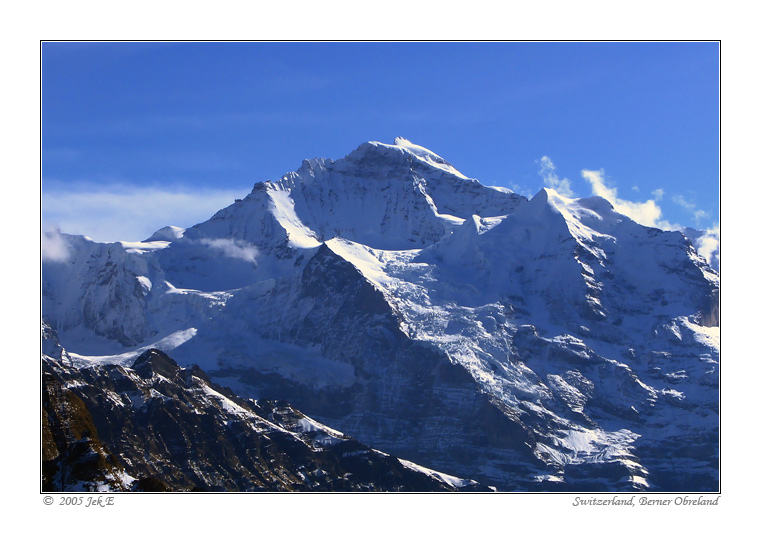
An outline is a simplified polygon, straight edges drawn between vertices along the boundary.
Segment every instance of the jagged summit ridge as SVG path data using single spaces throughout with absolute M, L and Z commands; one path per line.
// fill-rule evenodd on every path
M 299 170 L 285 175 L 278 181 L 261 183 L 242 201 L 220 211 L 209 221 L 188 230 L 186 234 L 189 238 L 218 238 L 231 235 L 257 245 L 268 246 L 275 240 L 297 248 L 311 248 L 334 237 L 341 237 L 383 249 L 403 249 L 426 246 L 435 242 L 473 214 L 492 216 L 508 214 L 526 199 L 509 191 L 490 188 L 464 176 L 434 153 L 405 141 L 397 146 L 374 142 L 364 143 L 344 158 L 336 161 L 321 159 L 305 160 Z
M 396 137 L 393 145 L 401 147 L 412 153 L 417 157 L 436 165 L 442 165 L 452 169 L 452 172 L 464 178 L 467 178 L 458 172 L 452 165 L 437 154 L 426 148 L 415 144 L 403 137 Z

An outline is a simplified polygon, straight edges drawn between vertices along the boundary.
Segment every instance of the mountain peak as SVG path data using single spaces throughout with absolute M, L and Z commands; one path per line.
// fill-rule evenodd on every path
M 169 228 L 156 233 L 165 242 L 126 246 L 72 241 L 71 262 L 45 262 L 42 274 L 42 314 L 59 332 L 74 365 L 134 361 L 133 373 L 159 392 L 196 363 L 244 398 L 285 398 L 305 407 L 331 427 L 397 456 L 504 489 L 712 491 L 718 486 L 719 279 L 679 234 L 641 226 L 601 197 L 569 198 L 544 187 L 531 199 L 463 177 L 438 155 L 402 137 L 390 144 L 366 142 L 340 160 L 308 160 L 278 181 L 261 183 L 247 196 L 170 242 L 181 230 Z M 240 413 L 237 400 L 222 407 L 229 416 Z M 151 345 L 167 353 L 143 352 Z
M 369 154 L 383 154 L 383 157 L 400 157 L 400 162 L 418 161 L 430 167 L 435 171 L 443 171 L 448 174 L 454 175 L 461 179 L 472 181 L 474 180 L 466 176 L 456 169 L 452 164 L 434 152 L 420 145 L 415 144 L 403 137 L 396 137 L 393 144 L 388 144 L 376 141 L 372 141 L 361 144 L 357 149 L 347 156 L 346 160 L 351 161 L 361 161 Z
M 142 377 L 147 378 L 158 374 L 171 379 L 176 376 L 180 369 L 177 363 L 165 353 L 156 349 L 148 349 L 133 362 L 132 368 Z
M 396 137 L 394 141 L 394 145 L 402 148 L 421 159 L 430 163 L 434 163 L 440 165 L 445 165 L 451 167 L 454 171 L 454 167 L 448 162 L 440 156 L 432 151 L 422 146 L 415 144 L 403 137 Z
M 149 238 L 144 240 L 144 242 L 161 241 L 166 241 L 173 242 L 181 239 L 186 229 L 170 225 L 162 228 L 153 233 Z

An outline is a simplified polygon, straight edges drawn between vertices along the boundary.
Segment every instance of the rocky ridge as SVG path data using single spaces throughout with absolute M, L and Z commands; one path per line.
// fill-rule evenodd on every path
M 284 401 L 241 399 L 227 389 L 214 384 L 199 367 L 182 368 L 160 350 L 149 350 L 137 358 L 130 368 L 112 364 L 77 369 L 64 358 L 42 357 L 42 491 L 240 491 L 490 491 L 479 484 L 439 473 L 370 448 L 345 435 L 311 419 Z

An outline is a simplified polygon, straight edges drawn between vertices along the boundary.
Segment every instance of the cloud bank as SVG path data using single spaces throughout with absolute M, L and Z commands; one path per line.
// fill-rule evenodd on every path
M 249 191 L 206 188 L 194 190 L 175 188 L 147 187 L 119 185 L 78 184 L 72 187 L 56 184 L 46 187 L 43 182 L 41 205 L 43 226 L 56 226 L 66 233 L 85 235 L 98 242 L 129 241 L 140 241 L 147 238 L 160 228 L 170 225 L 186 227 L 208 219 L 221 208 L 246 195 Z
M 680 228 L 670 223 L 662 218 L 662 211 L 655 199 L 650 199 L 644 202 L 636 202 L 620 199 L 617 188 L 608 186 L 605 181 L 604 170 L 595 171 L 586 169 L 581 172 L 582 177 L 590 184 L 593 195 L 599 196 L 609 201 L 617 211 L 639 223 L 647 226 L 660 228 L 666 230 L 673 230 Z M 662 190 L 653 191 L 655 198 L 661 198 L 663 194 Z

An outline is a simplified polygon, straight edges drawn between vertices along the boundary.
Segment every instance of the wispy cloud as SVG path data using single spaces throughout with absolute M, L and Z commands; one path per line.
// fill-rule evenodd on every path
M 243 260 L 255 264 L 258 253 L 258 249 L 252 245 L 232 239 L 219 238 L 215 239 L 210 239 L 206 238 L 200 240 L 201 243 L 213 249 L 219 250 L 224 255 L 230 258 Z
M 525 197 L 530 198 L 534 195 L 536 191 L 522 185 L 511 181 L 508 185 L 509 189 L 516 193 Z
M 51 262 L 64 262 L 68 260 L 71 254 L 70 247 L 61 235 L 59 229 L 49 225 L 41 234 L 41 257 L 42 261 Z
M 701 226 L 701 222 L 703 219 L 707 219 L 710 217 L 710 213 L 704 210 L 698 209 L 693 212 L 693 216 L 695 221 L 696 226 Z
M 539 161 L 540 167 L 539 174 L 542 178 L 545 185 L 546 186 L 553 189 L 563 196 L 568 197 L 574 197 L 575 195 L 572 189 L 570 180 L 567 178 L 560 179 L 556 172 L 556 168 L 552 160 L 547 156 L 543 156 Z
M 695 226 L 700 226 L 702 220 L 710 218 L 710 213 L 701 209 L 697 209 L 696 204 L 692 201 L 687 200 L 683 194 L 672 195 L 673 202 L 682 207 L 691 213 L 694 220 Z
M 46 187 L 44 183 L 41 199 L 43 227 L 54 225 L 67 233 L 85 235 L 96 241 L 139 241 L 148 237 L 157 229 L 170 225 L 187 227 L 207 219 L 220 209 L 230 204 L 237 198 L 243 198 L 249 191 L 207 188 L 195 190 L 179 188 L 146 187 L 122 185 L 78 184 L 74 186 L 54 185 Z
M 695 204 L 689 201 L 681 194 L 677 194 L 672 196 L 672 200 L 677 204 L 685 208 L 690 210 L 695 208 Z
M 669 230 L 678 229 L 678 226 L 672 224 L 662 218 L 662 211 L 656 200 L 662 196 L 662 190 L 655 190 L 654 193 L 657 199 L 650 199 L 643 202 L 634 202 L 620 198 L 616 187 L 608 186 L 603 169 L 597 171 L 584 169 L 581 173 L 583 178 L 590 184 L 593 194 L 604 198 L 610 202 L 616 210 L 643 225 Z M 656 191 L 661 191 L 656 195 Z
M 698 237 L 695 241 L 696 248 L 699 254 L 708 260 L 709 264 L 717 271 L 720 271 L 720 228 L 718 224 L 716 226 L 705 231 L 702 236 Z

